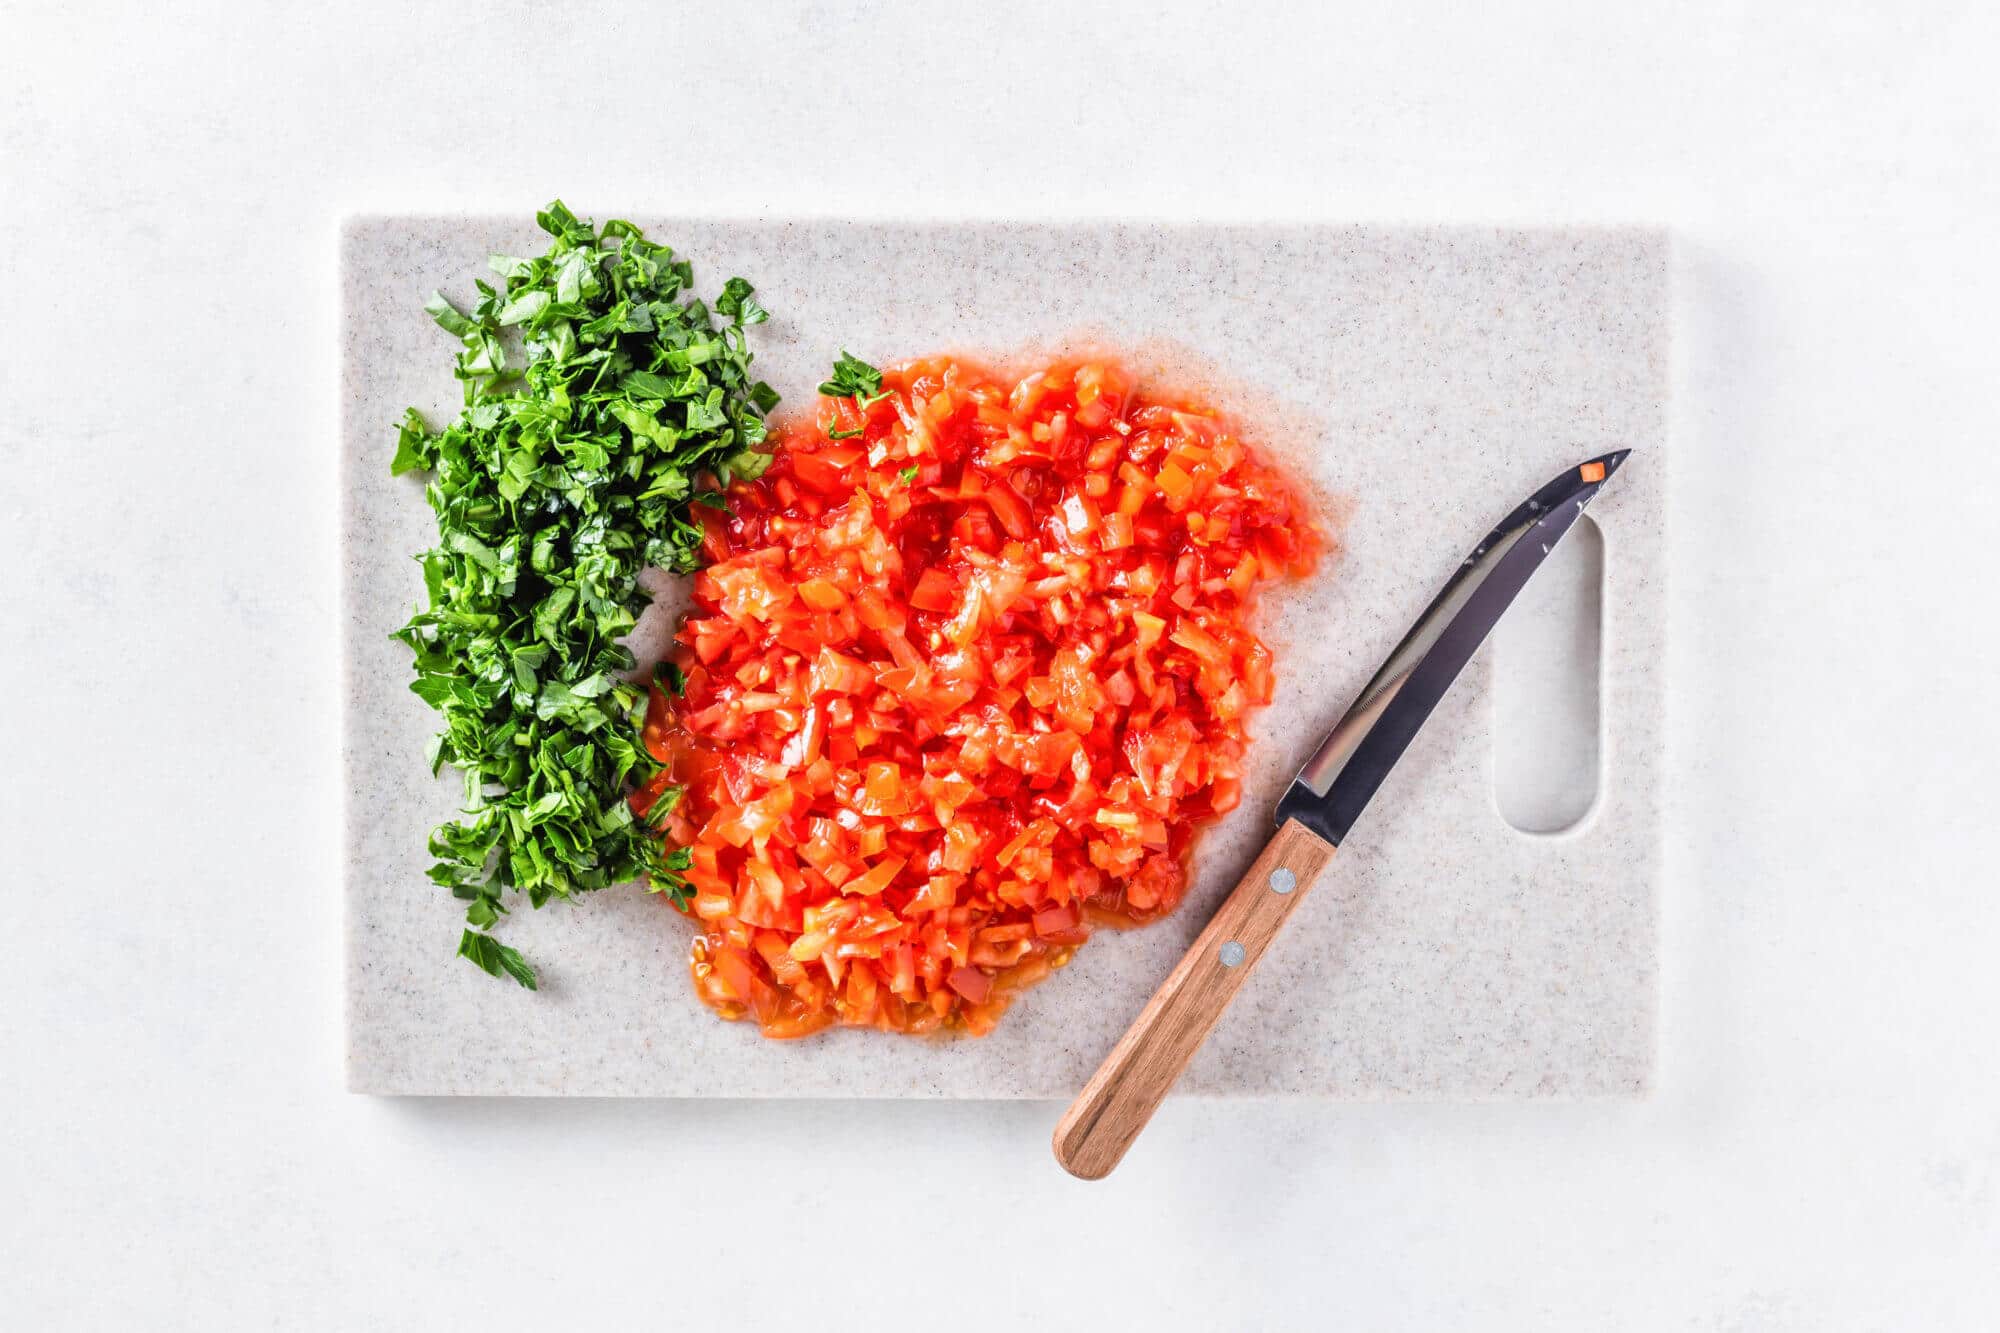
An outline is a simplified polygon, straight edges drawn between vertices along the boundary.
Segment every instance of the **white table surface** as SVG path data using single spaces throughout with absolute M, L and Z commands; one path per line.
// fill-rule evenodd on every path
M 13 5 L 0 12 L 0 533 L 10 565 L 0 588 L 0 942 L 0 1326 L 51 1327 L 733 1327 L 1986 1328 L 2000 1305 L 2000 737 L 1991 565 L 2000 496 L 2000 103 L 1990 89 L 2000 30 L 1991 6 L 1812 7 L 1784 17 L 1735 6 L 1007 6 L 631 6 L 625 14 L 360 0 L 336 7 Z M 1367 1106 L 1172 1103 L 1110 1182 L 1071 1182 L 1046 1156 L 1054 1105 L 384 1102 L 341 1091 L 335 838 L 334 231 L 341 213 L 369 209 L 530 210 L 556 191 L 583 211 L 1665 222 L 1682 242 L 1672 592 L 1672 793 L 1658 1092 L 1643 1104 Z

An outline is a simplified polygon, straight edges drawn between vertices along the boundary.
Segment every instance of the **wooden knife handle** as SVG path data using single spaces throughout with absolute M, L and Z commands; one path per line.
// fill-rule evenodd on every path
M 1295 820 L 1288 820 L 1270 841 L 1191 947 L 1085 1086 L 1054 1131 L 1055 1158 L 1071 1175 L 1099 1180 L 1116 1167 L 1333 854 L 1335 847 Z

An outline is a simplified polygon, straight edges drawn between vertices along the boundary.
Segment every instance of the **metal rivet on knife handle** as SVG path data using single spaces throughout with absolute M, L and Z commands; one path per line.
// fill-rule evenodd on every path
M 1293 871 L 1285 867 L 1280 867 L 1271 873 L 1269 880 L 1270 886 L 1275 893 L 1286 894 L 1292 892 L 1297 885 L 1297 880 Z
M 1246 950 L 1240 942 L 1233 940 L 1223 943 L 1218 952 L 1218 957 L 1223 966 L 1232 968 L 1241 964 L 1246 956 Z

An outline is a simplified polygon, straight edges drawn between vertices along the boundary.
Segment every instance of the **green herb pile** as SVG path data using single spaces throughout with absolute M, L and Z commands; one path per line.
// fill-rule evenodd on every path
M 608 221 L 600 232 L 555 201 L 536 220 L 554 239 L 540 258 L 492 257 L 498 287 L 478 281 L 479 300 L 464 313 L 436 294 L 425 309 L 463 343 L 455 372 L 465 385 L 465 409 L 437 433 L 412 408 L 403 423 L 392 471 L 432 470 L 426 496 L 437 517 L 439 545 L 420 556 L 430 603 L 395 634 L 415 651 L 415 691 L 443 716 L 430 761 L 463 770 L 467 795 L 463 817 L 433 832 L 431 877 L 469 905 L 458 954 L 534 989 L 535 973 L 518 951 L 486 933 L 506 911 L 503 893 L 524 892 L 533 906 L 647 875 L 653 888 L 684 899 L 685 851 L 663 855 L 661 838 L 630 813 L 625 791 L 658 769 L 640 740 L 647 691 L 624 678 L 637 664 L 621 642 L 648 601 L 637 576 L 648 565 L 681 572 L 697 568 L 702 534 L 689 505 L 724 503 L 697 480 L 759 476 L 768 462 L 765 418 L 778 396 L 751 375 L 745 328 L 767 318 L 746 281 L 731 277 L 711 308 L 691 294 L 691 266 L 626 222 Z

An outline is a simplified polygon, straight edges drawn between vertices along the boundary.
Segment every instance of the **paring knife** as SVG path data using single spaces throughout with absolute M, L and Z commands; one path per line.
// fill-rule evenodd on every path
M 1054 1153 L 1065 1170 L 1084 1179 L 1102 1178 L 1115 1167 L 1155 1111 L 1441 698 L 1533 573 L 1630 453 L 1619 450 L 1571 468 L 1534 493 L 1502 521 L 1473 551 L 1304 765 L 1276 808 L 1277 832 L 1064 1115 L 1053 1136 Z

